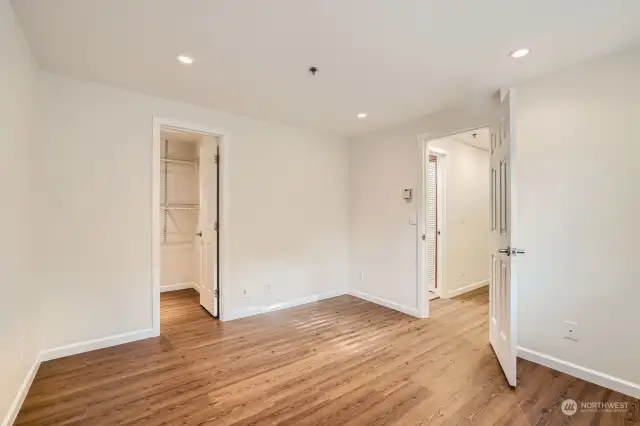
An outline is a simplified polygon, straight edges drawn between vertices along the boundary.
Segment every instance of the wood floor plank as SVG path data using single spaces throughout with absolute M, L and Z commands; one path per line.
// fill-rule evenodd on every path
M 488 342 L 488 294 L 485 288 L 454 298 L 431 301 L 431 318 L 421 320 L 347 295 L 280 311 L 225 323 L 215 321 L 200 306 L 194 289 L 161 293 L 161 336 L 43 363 L 16 420 L 16 425 L 429 425 L 634 425 L 638 417 L 639 401 L 521 359 L 518 364 L 519 389 L 510 389 Z M 629 412 L 579 412 L 570 418 L 561 413 L 560 404 L 566 397 L 581 401 L 630 402 Z

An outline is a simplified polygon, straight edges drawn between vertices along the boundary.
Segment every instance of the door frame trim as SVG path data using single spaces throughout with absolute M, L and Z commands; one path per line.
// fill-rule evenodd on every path
M 160 333 L 160 233 L 161 223 L 159 211 L 160 197 L 160 173 L 161 131 L 163 127 L 219 137 L 219 155 L 222 160 L 218 162 L 218 240 L 219 244 L 218 255 L 218 283 L 219 319 L 224 321 L 228 312 L 226 298 L 223 298 L 229 288 L 227 266 L 229 249 L 227 232 L 228 232 L 227 222 L 229 207 L 229 160 L 228 156 L 229 132 L 223 129 L 200 125 L 163 117 L 153 116 L 152 125 L 152 150 L 151 161 L 152 165 L 151 188 L 151 276 L 152 324 L 153 335 L 157 337 Z
M 421 240 L 421 235 L 426 232 L 426 187 L 425 183 L 427 178 L 428 158 L 427 156 L 429 152 L 428 143 L 433 140 L 444 138 L 465 132 L 491 127 L 491 124 L 483 124 L 442 134 L 438 133 L 422 133 L 417 136 L 417 141 L 420 154 L 421 169 L 418 190 L 416 191 L 417 213 L 416 241 L 417 247 L 417 274 L 416 293 L 418 317 L 423 318 L 429 317 L 429 292 L 426 273 L 427 263 L 426 243 Z M 444 245 L 439 257 L 444 257 Z M 442 293 L 443 286 L 440 287 Z

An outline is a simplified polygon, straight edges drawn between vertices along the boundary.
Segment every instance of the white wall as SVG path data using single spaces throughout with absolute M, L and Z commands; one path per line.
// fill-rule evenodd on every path
M 492 104 L 478 103 L 462 109 L 453 109 L 437 113 L 382 133 L 369 135 L 353 140 L 350 144 L 349 168 L 350 210 L 350 290 L 359 295 L 365 295 L 410 313 L 417 314 L 417 226 L 409 224 L 410 215 L 417 213 L 418 201 L 408 204 L 404 201 L 402 192 L 404 188 L 414 188 L 416 195 L 422 178 L 421 150 L 418 135 L 428 133 L 432 138 L 489 124 L 494 113 Z
M 35 360 L 39 349 L 37 326 L 39 306 L 39 290 L 31 279 L 29 271 L 33 264 L 29 256 L 29 174 L 30 170 L 29 161 L 36 65 L 8 1 L 0 0 L 0 133 L 0 193 L 2 197 L 2 206 L 0 210 L 0 221 L 3 225 L 0 249 L 0 348 L 0 422 L 4 419 L 22 383 Z
M 39 241 L 36 253 L 41 279 L 46 280 L 42 328 L 46 348 L 143 329 L 151 328 L 151 217 L 158 209 L 151 206 L 152 120 L 153 115 L 227 130 L 230 136 L 227 157 L 223 158 L 229 174 L 228 217 L 222 225 L 226 231 L 229 248 L 227 278 L 231 291 L 221 296 L 230 314 L 329 292 L 345 292 L 347 285 L 348 224 L 347 205 L 347 143 L 342 139 L 306 133 L 293 129 L 41 72 L 39 80 L 38 136 L 34 155 L 37 168 L 38 216 L 34 225 Z M 273 293 L 265 296 L 264 285 L 271 282 Z M 242 286 L 247 287 L 249 298 L 241 297 Z
M 519 153 L 517 158 L 520 212 L 520 245 L 528 252 L 520 263 L 520 290 L 519 344 L 527 348 L 604 373 L 640 384 L 640 315 L 637 310 L 640 299 L 640 283 L 637 266 L 640 236 L 640 70 L 640 48 L 562 71 L 523 85 L 519 89 L 516 120 Z M 563 320 L 579 322 L 580 341 L 576 343 L 563 338 Z
M 519 259 L 519 345 L 577 367 L 567 369 L 575 372 L 584 368 L 640 384 L 640 351 L 638 303 L 640 296 L 636 260 L 640 238 L 640 147 L 639 139 L 640 109 L 640 48 L 570 68 L 519 86 L 515 115 L 518 144 L 517 165 L 518 169 L 520 241 L 515 242 L 527 255 Z M 354 289 L 416 310 L 416 229 L 408 224 L 409 211 L 415 210 L 415 204 L 405 204 L 401 197 L 401 189 L 418 186 L 420 179 L 416 136 L 423 132 L 452 132 L 490 123 L 490 117 L 449 110 L 382 134 L 369 136 L 353 141 L 350 148 L 350 188 L 351 192 L 350 225 L 351 284 Z M 564 320 L 578 321 L 581 339 L 576 343 L 562 338 Z M 364 282 L 360 281 L 360 271 L 364 271 Z
M 489 283 L 489 233 L 490 229 L 489 192 L 489 152 L 457 141 L 451 138 L 443 138 L 429 141 L 428 145 L 430 149 L 435 148 L 445 152 L 444 160 L 439 162 L 439 167 L 445 167 L 446 173 L 445 206 L 441 206 L 444 210 L 445 227 L 442 235 L 445 245 L 441 252 L 443 269 L 442 280 L 442 297 L 451 297 Z

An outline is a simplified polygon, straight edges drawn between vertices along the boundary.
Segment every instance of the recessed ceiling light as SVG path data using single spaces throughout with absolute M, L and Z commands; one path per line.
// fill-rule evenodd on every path
M 178 55 L 177 58 L 178 61 L 183 64 L 188 65 L 192 64 L 193 62 L 193 58 L 189 56 L 183 55 Z
M 509 54 L 510 57 L 515 58 L 521 58 L 529 54 L 530 50 L 526 48 L 522 48 L 514 51 Z
M 357 116 L 358 118 L 363 119 L 367 117 L 367 114 L 365 113 L 358 113 Z

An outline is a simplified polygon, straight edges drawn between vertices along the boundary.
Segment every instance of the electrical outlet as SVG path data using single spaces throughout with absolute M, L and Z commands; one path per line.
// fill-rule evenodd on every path
M 272 287 L 270 283 L 266 283 L 265 286 L 265 293 L 272 293 Z
M 248 297 L 248 292 L 246 288 L 242 288 L 242 297 Z
M 579 339 L 579 326 L 577 322 L 565 320 L 564 323 L 564 338 L 567 339 L 577 342 Z

